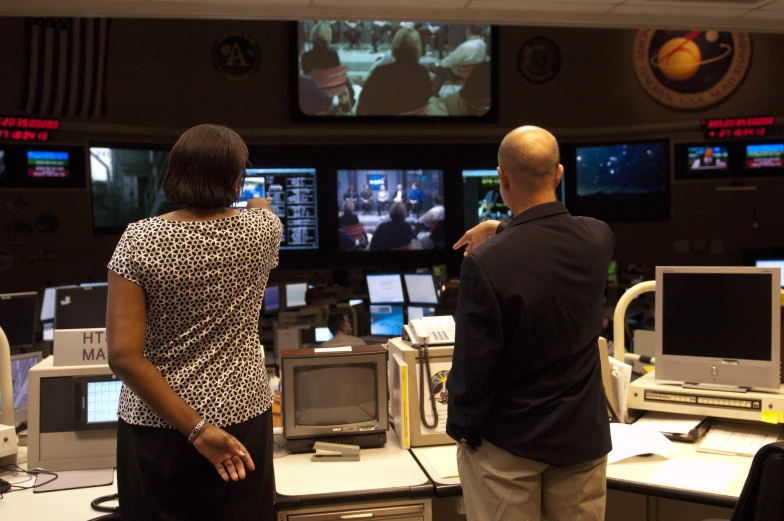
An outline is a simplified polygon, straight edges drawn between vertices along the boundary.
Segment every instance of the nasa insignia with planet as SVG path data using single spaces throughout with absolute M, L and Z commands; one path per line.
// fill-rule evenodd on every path
M 634 43 L 633 56 L 636 75 L 645 91 L 657 101 L 671 108 L 683 110 L 695 110 L 717 105 L 733 93 L 742 82 L 748 70 L 751 59 L 751 39 L 749 33 L 708 30 L 677 31 L 645 29 L 637 32 Z

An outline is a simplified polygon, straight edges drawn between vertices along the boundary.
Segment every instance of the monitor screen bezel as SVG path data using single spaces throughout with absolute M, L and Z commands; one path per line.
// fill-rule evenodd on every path
M 37 144 L 33 145 L 27 144 L 3 144 L 0 148 L 4 153 L 5 174 L 0 177 L 0 187 L 5 188 L 38 189 L 85 189 L 88 177 L 85 148 L 81 146 L 67 145 Z M 27 177 L 27 155 L 28 151 L 53 152 L 67 152 L 70 171 L 68 177 Z
M 289 58 L 291 114 L 292 121 L 296 123 L 318 123 L 330 125 L 370 125 L 387 124 L 401 127 L 413 124 L 445 124 L 468 123 L 493 124 L 498 122 L 498 100 L 499 26 L 490 24 L 491 36 L 491 106 L 489 111 L 481 116 L 354 116 L 328 115 L 322 116 L 305 114 L 299 107 L 299 63 L 300 55 L 298 47 L 298 25 L 301 21 L 289 22 L 290 60 Z
M 780 386 L 781 326 L 780 274 L 777 270 L 768 268 L 729 266 L 731 267 L 679 266 L 656 266 L 655 312 L 657 319 L 655 334 L 656 342 L 656 380 L 682 383 L 687 382 L 691 383 L 748 387 L 778 390 Z M 762 361 L 737 358 L 738 363 L 725 363 L 719 358 L 664 354 L 663 349 L 665 275 L 670 274 L 702 274 L 771 274 L 771 360 Z

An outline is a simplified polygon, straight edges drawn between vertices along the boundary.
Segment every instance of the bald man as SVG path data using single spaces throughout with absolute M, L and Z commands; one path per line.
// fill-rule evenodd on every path
M 447 433 L 458 442 L 458 466 L 468 521 L 514 520 L 599 521 L 604 519 L 606 493 L 606 456 L 611 446 L 597 341 L 602 325 L 602 305 L 608 266 L 613 256 L 614 236 L 606 223 L 586 217 L 574 217 L 556 200 L 555 191 L 563 175 L 557 140 L 548 132 L 538 127 L 521 127 L 507 134 L 498 149 L 498 169 L 502 199 L 515 215 L 508 223 L 486 222 L 470 230 L 454 247 L 469 246 L 461 270 L 453 363 L 447 383 L 448 395 Z

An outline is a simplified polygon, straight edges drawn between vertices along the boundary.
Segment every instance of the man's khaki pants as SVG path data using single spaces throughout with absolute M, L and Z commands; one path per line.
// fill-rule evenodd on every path
M 468 521 L 603 521 L 605 514 L 606 492 L 606 457 L 585 463 L 567 467 L 556 467 L 516 456 L 482 439 L 481 445 L 476 451 L 462 444 L 458 445 L 457 454 L 458 469 Z

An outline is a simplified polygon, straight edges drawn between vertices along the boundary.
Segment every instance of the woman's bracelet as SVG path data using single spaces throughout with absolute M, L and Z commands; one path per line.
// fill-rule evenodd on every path
M 187 440 L 189 444 L 193 444 L 199 435 L 205 423 L 205 419 L 201 419 L 196 425 Z

